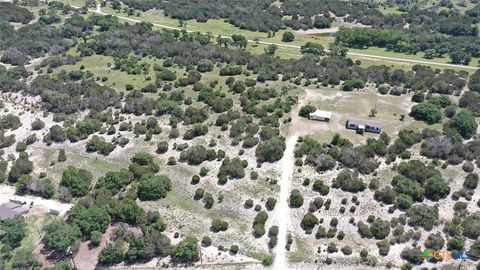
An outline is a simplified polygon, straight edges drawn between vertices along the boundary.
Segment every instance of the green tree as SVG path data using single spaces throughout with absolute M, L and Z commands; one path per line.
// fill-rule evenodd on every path
M 429 124 L 434 124 L 439 122 L 442 118 L 442 113 L 438 106 L 428 102 L 424 102 L 413 106 L 411 109 L 410 115 L 416 119 L 417 120 L 423 121 Z
M 232 34 L 233 45 L 239 48 L 240 49 L 245 49 L 247 46 L 248 41 L 247 40 L 245 36 L 238 34 L 234 34 L 233 36 Z
M 35 258 L 31 251 L 27 251 L 26 249 L 22 248 L 16 251 L 12 259 L 12 264 L 13 268 L 11 269 L 30 269 L 34 267 L 31 267 L 38 263 Z
M 416 247 L 412 248 L 407 248 L 403 249 L 401 253 L 401 257 L 406 260 L 410 263 L 417 265 L 421 264 L 423 261 L 422 251 L 419 247 Z
M 268 140 L 264 142 L 261 142 L 257 147 L 255 154 L 258 162 L 262 163 L 263 162 L 274 162 L 280 160 L 283 156 L 284 151 L 286 147 L 286 145 L 283 138 L 275 137 L 273 138 Z
M 102 239 L 102 233 L 98 231 L 92 231 L 91 234 L 90 241 L 91 239 L 91 244 L 94 246 L 99 246 L 100 243 Z
M 287 31 L 283 33 L 282 38 L 282 42 L 290 42 L 294 41 L 295 37 L 293 33 L 289 31 Z
M 479 177 L 477 173 L 469 173 L 466 177 L 464 183 L 463 182 L 463 187 L 469 189 L 474 190 L 477 188 L 479 180 Z
M 432 59 L 436 57 L 436 50 L 434 49 L 428 49 L 426 50 L 425 50 L 424 54 L 424 58 L 428 59 Z
M 199 61 L 197 67 L 197 71 L 202 72 L 208 72 L 213 70 L 213 65 L 212 61 L 211 61 L 207 59 L 203 59 Z
M 465 237 L 461 235 L 454 235 L 447 244 L 448 249 L 451 250 L 460 251 L 464 249 L 465 243 Z
M 217 219 L 216 219 L 212 221 L 211 227 L 212 231 L 216 232 L 225 231 L 228 229 L 228 223 L 224 221 Z
M 334 56 L 338 56 L 345 57 L 348 53 L 348 48 L 344 46 L 336 44 L 331 44 L 330 47 L 330 55 Z
M 365 83 L 362 79 L 356 78 L 351 78 L 353 79 L 346 80 L 342 85 L 342 90 L 345 91 L 352 91 L 356 89 L 360 89 L 364 88 L 365 84 Z
M 411 197 L 407 195 L 403 194 L 399 194 L 396 198 L 395 205 L 397 208 L 405 210 L 405 209 L 409 209 L 413 204 L 413 201 Z
M 456 64 L 460 64 L 467 65 L 470 63 L 471 59 L 471 54 L 460 50 L 454 50 L 449 54 L 450 60 L 451 58 L 451 63 Z
M 60 252 L 63 254 L 67 251 L 68 247 L 72 248 L 75 243 L 81 235 L 81 232 L 77 226 L 69 224 L 62 220 L 56 219 L 46 224 L 43 228 L 44 235 L 43 236 L 43 240 L 47 248 L 55 251 Z
M 58 162 L 62 162 L 67 160 L 67 157 L 64 149 L 60 149 L 57 159 Z
M 28 158 L 28 154 L 24 152 L 19 154 L 19 158 L 14 161 L 12 166 L 9 172 L 8 178 L 9 182 L 15 183 L 16 182 L 23 176 L 25 175 L 29 175 L 33 170 L 33 164 Z
M 84 169 L 80 169 L 73 166 L 68 166 L 64 171 L 62 175 L 62 179 L 60 185 L 68 188 L 72 195 L 77 197 L 81 197 L 87 194 L 90 189 L 91 182 L 93 177 L 91 173 Z
M 92 232 L 105 232 L 111 220 L 110 216 L 106 210 L 97 206 L 93 206 L 87 209 L 84 205 L 76 204 L 70 211 L 69 220 L 80 229 L 83 235 L 90 236 Z
M 315 179 L 313 186 L 312 185 L 313 190 L 318 192 L 322 195 L 326 196 L 329 192 L 330 190 L 329 186 L 325 184 L 323 180 L 317 179 L 316 181 Z
M 314 215 L 311 213 L 307 213 L 303 218 L 301 222 L 301 227 L 307 232 L 312 230 L 318 223 L 318 218 Z
M 159 231 L 157 230 L 153 230 L 148 233 L 146 237 L 148 238 L 149 242 L 153 244 L 154 249 L 155 253 L 156 256 L 165 257 L 171 254 L 171 243 L 170 239 Z
M 370 225 L 370 230 L 373 235 L 376 239 L 384 239 L 389 235 L 390 231 L 390 223 L 387 221 L 382 220 L 378 218 Z
M 12 250 L 20 246 L 21 242 L 27 235 L 26 227 L 27 225 L 24 218 L 20 216 L 13 218 L 4 220 L 0 222 L 0 229 L 3 230 L 3 234 L 0 239 L 0 243 L 6 246 L 8 246 Z
M 198 241 L 194 236 L 187 236 L 186 238 L 180 241 L 177 245 L 172 248 L 171 256 L 173 260 L 178 262 L 185 263 L 192 263 L 198 261 L 200 258 L 200 254 L 199 250 Z
M 444 248 L 445 242 L 445 241 L 440 232 L 436 232 L 438 233 L 431 233 L 427 238 L 427 239 L 424 244 L 425 247 L 432 250 L 441 250 Z
M 124 245 L 123 241 L 119 240 L 114 243 L 114 244 L 110 243 L 104 248 L 103 248 L 98 257 L 98 260 L 100 264 L 116 264 L 122 262 L 124 257 Z
M 407 212 L 408 220 L 408 224 L 411 226 L 418 226 L 422 227 L 426 230 L 430 230 L 437 224 L 439 216 L 437 207 L 430 207 L 424 204 L 420 205 L 415 205 L 410 208 Z
M 171 189 L 171 180 L 167 176 L 163 175 L 157 176 L 158 175 L 148 174 L 144 174 L 140 180 L 140 182 L 137 188 L 137 192 L 139 199 L 144 201 L 151 200 L 157 200 L 165 197 Z
M 264 49 L 266 55 L 271 55 L 271 56 L 275 55 L 276 52 L 278 48 L 278 46 L 274 44 L 271 44 L 267 46 L 268 47 Z
M 312 54 L 320 56 L 323 56 L 325 53 L 325 51 L 324 47 L 320 44 L 311 42 L 307 42 L 306 44 L 301 46 L 301 53 L 304 54 Z
M 427 179 L 424 185 L 425 191 L 425 196 L 429 199 L 434 201 L 438 201 L 439 199 L 446 198 L 450 192 L 450 188 L 446 182 L 439 176 L 434 176 L 428 179 Z
M 305 105 L 300 108 L 298 115 L 302 117 L 308 118 L 310 113 L 312 113 L 316 111 L 316 110 L 315 106 L 311 105 Z
M 469 138 L 473 136 L 476 132 L 478 126 L 476 122 L 475 117 L 468 111 L 465 110 L 458 113 L 451 118 L 448 124 L 450 128 L 454 129 L 455 130 L 465 138 Z
M 469 251 L 470 256 L 471 256 L 475 259 L 480 259 L 480 239 L 476 239 L 471 245 Z
M 299 190 L 295 189 L 291 191 L 289 198 L 289 202 L 291 207 L 297 207 L 297 208 L 303 205 L 304 201 L 303 197 L 300 192 Z
M 131 263 L 141 260 L 148 260 L 152 259 L 155 255 L 155 249 L 153 245 L 147 238 L 143 237 L 131 237 L 129 240 L 128 250 L 125 254 L 125 259 L 129 262 L 133 262 Z

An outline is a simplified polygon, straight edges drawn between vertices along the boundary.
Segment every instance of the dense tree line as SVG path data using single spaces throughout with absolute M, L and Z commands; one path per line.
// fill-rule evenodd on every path
M 472 33 L 462 36 L 446 36 L 439 34 L 433 34 L 405 33 L 401 30 L 393 29 L 393 30 L 369 28 L 348 28 L 342 27 L 337 33 L 335 43 L 354 48 L 366 48 L 373 46 L 387 49 L 396 52 L 411 54 L 415 54 L 419 52 L 424 52 L 426 58 L 450 56 L 451 61 L 455 64 L 463 64 L 468 65 L 472 57 L 480 57 L 478 44 L 473 40 L 477 40 L 478 30 L 475 31 L 475 35 Z
M 0 4 L 0 21 L 12 22 L 26 24 L 30 22 L 30 21 L 34 19 L 34 15 L 28 9 L 21 7 L 18 6 L 8 2 L 3 2 L 1 3 Z
M 280 9 L 273 5 L 273 0 L 268 0 L 254 1 L 250 0 L 234 1 L 225 1 L 217 0 L 205 2 L 206 1 L 194 1 L 194 2 L 182 0 L 164 1 L 150 1 L 128 0 L 122 0 L 123 3 L 130 7 L 144 11 L 155 8 L 164 10 L 165 14 L 170 17 L 183 21 L 193 19 L 199 22 L 205 22 L 211 19 L 225 19 L 230 23 L 242 29 L 247 29 L 253 31 L 261 31 L 263 32 L 272 31 L 276 32 L 283 27 L 282 16 Z
M 84 77 L 86 74 L 83 73 L 75 74 L 63 72 L 57 76 L 52 77 L 47 75 L 39 76 L 32 82 L 30 89 L 26 92 L 33 95 L 39 95 L 42 99 L 42 104 L 45 110 L 53 112 L 70 114 L 87 109 L 92 109 L 96 111 L 103 111 L 108 107 L 118 105 L 120 101 L 119 93 L 108 87 L 99 85 L 92 80 Z
M 0 13 L 6 17 L 0 19 L 0 23 L 2 30 L 0 37 L 0 49 L 4 50 L 1 61 L 17 65 L 22 65 L 27 62 L 30 58 L 37 58 L 43 56 L 47 53 L 58 54 L 65 52 L 70 48 L 77 43 L 77 39 L 86 34 L 93 29 L 93 24 L 84 19 L 81 15 L 76 14 L 65 20 L 64 24 L 57 26 L 47 24 L 41 21 L 35 23 L 26 25 L 16 29 L 4 20 L 13 20 L 8 16 L 14 16 L 19 19 L 13 19 L 27 22 L 33 19 L 33 15 L 27 10 L 8 3 L 2 3 L 1 6 L 2 11 Z

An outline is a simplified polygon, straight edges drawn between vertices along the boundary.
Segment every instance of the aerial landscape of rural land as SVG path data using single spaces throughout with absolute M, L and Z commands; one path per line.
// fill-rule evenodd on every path
M 480 270 L 480 0 L 0 0 L 0 270 L 186 269 L 361 270 L 386 269 L 411 270 Z

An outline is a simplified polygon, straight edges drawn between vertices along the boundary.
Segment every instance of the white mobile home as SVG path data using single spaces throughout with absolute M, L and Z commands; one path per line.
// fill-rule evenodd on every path
M 309 119 L 312 120 L 322 121 L 329 122 L 331 118 L 332 113 L 327 111 L 317 110 L 316 111 L 309 114 Z

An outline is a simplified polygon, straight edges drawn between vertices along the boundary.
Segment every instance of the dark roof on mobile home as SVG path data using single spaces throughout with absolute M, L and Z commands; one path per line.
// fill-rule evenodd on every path
M 368 119 L 352 118 L 350 118 L 347 120 L 348 124 L 353 124 L 358 126 L 359 125 L 367 125 L 373 127 L 380 127 L 382 126 L 382 122 L 380 121 Z
M 3 220 L 16 217 L 17 216 L 25 214 L 29 212 L 29 208 L 28 207 L 21 204 L 18 204 L 14 202 L 6 202 L 0 205 L 0 220 Z

